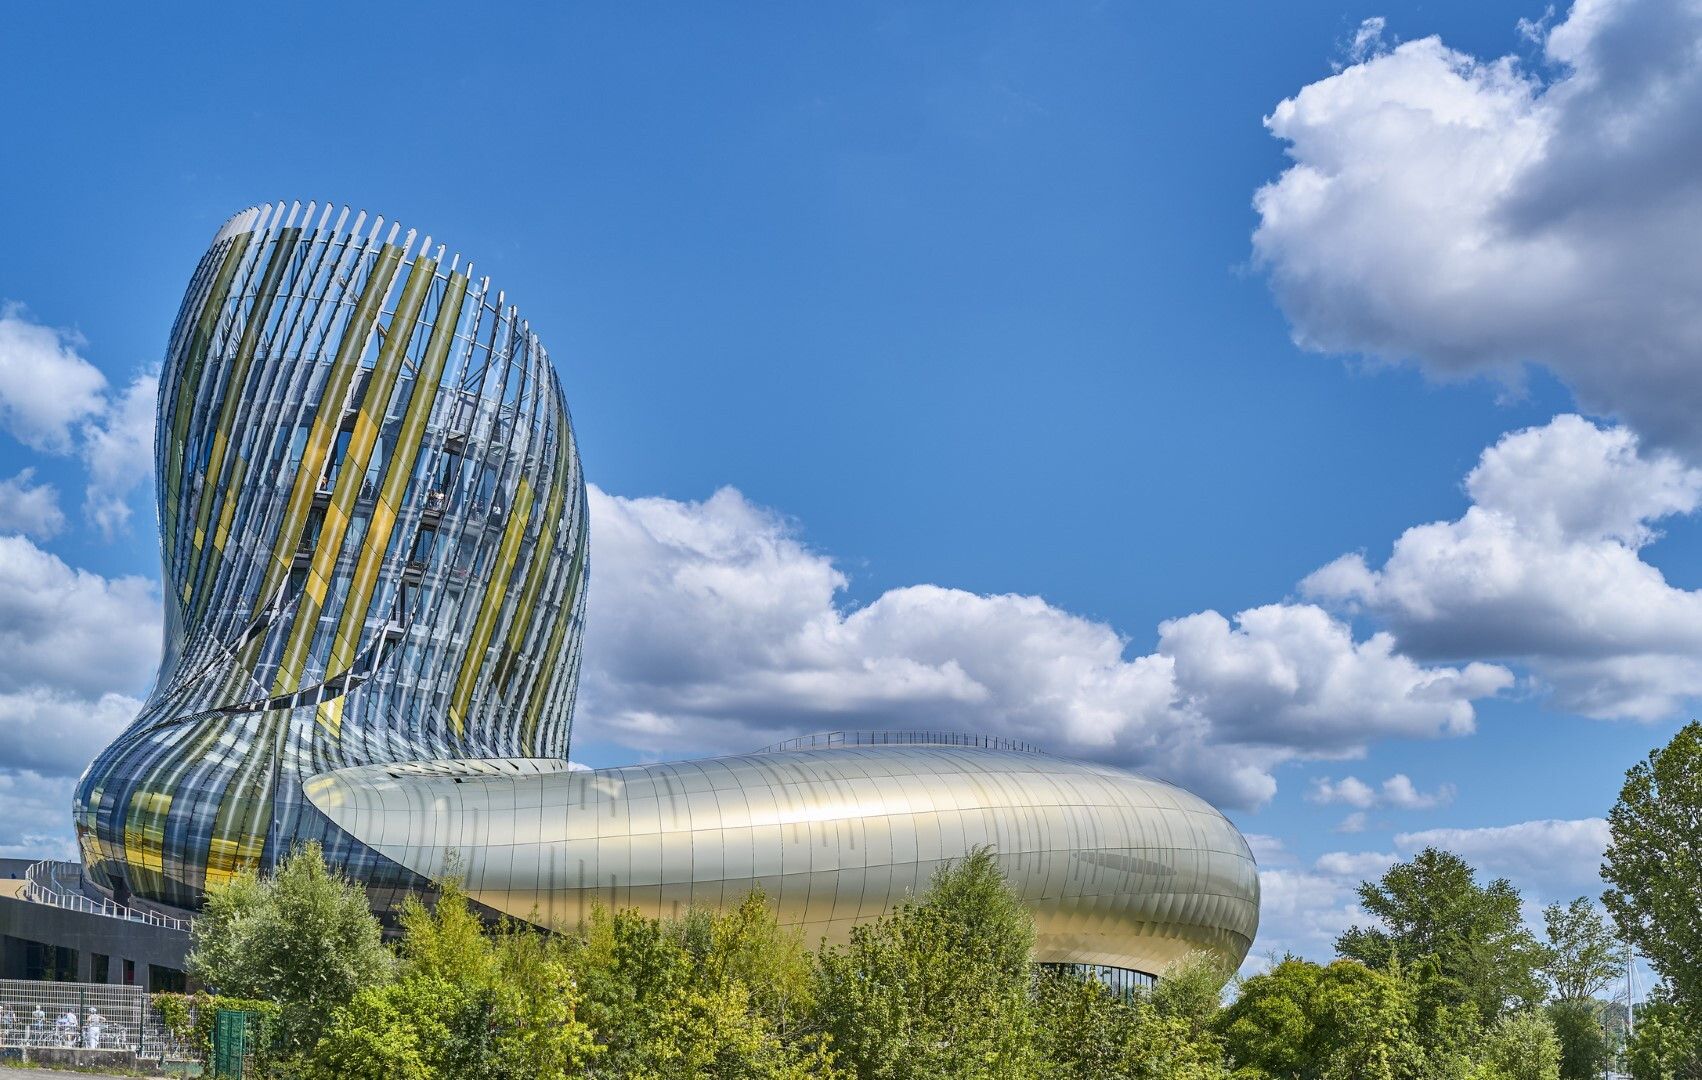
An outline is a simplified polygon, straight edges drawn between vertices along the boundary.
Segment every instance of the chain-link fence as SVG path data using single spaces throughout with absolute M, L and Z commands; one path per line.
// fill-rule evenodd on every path
M 188 1059 L 194 1054 L 173 1039 L 145 990 L 137 986 L 22 980 L 0 980 L 0 1047 L 31 1050 L 66 1049 L 126 1051 L 151 1059 Z

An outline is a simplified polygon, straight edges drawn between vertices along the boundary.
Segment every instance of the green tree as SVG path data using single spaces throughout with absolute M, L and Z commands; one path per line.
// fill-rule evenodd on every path
M 1561 1049 L 1553 1027 L 1546 1015 L 1533 1008 L 1503 1015 L 1487 1032 L 1478 1055 L 1496 1080 L 1559 1080 Z
M 1675 1001 L 1670 984 L 1664 984 L 1636 1009 L 1636 1030 L 1626 1046 L 1626 1062 L 1633 1080 L 1702 1080 L 1702 1034 Z
M 590 1030 L 578 1017 L 578 998 L 569 970 L 545 937 L 530 928 L 509 922 L 489 932 L 471 910 L 457 882 L 443 883 L 437 904 L 430 908 L 411 897 L 402 911 L 402 961 L 395 981 L 365 989 L 338 1013 L 311 1053 L 307 1071 L 310 1077 L 367 1079 L 416 1075 L 451 1080 L 514 1080 L 578 1076 L 594 1052 Z
M 1548 1008 L 1548 1016 L 1560 1045 L 1559 1075 L 1564 1080 L 1589 1080 L 1601 1076 L 1609 1056 L 1609 1046 L 1603 1024 L 1600 1003 L 1592 1000 L 1568 999 L 1555 1001 Z
M 597 910 L 567 943 L 567 961 L 584 999 L 583 1015 L 594 1031 L 599 1050 L 588 1076 L 667 1080 L 705 1077 L 720 1080 L 793 1080 L 837 1076 L 822 1033 L 805 1020 L 812 980 L 810 960 L 795 933 L 780 930 L 761 893 L 755 893 L 734 910 L 723 913 L 691 911 L 680 921 L 665 923 L 628 911 Z
M 1480 887 L 1470 866 L 1455 854 L 1428 847 L 1408 862 L 1393 865 L 1378 882 L 1362 882 L 1358 890 L 1361 905 L 1382 925 L 1350 928 L 1335 942 L 1338 955 L 1380 970 L 1433 958 L 1442 995 L 1452 1003 L 1473 1005 L 1484 1022 L 1494 1021 L 1509 1009 L 1538 1003 L 1544 995 L 1536 972 L 1543 959 L 1542 950 L 1522 921 L 1519 892 L 1504 878 Z
M 1157 1016 L 1181 1021 L 1192 1034 L 1199 1035 L 1208 1031 L 1220 1010 L 1223 991 L 1232 973 L 1221 960 L 1203 953 L 1193 953 L 1167 968 L 1152 990 L 1150 1000 Z
M 1702 1027 L 1702 920 L 1697 913 L 1702 910 L 1702 724 L 1692 720 L 1669 743 L 1629 770 L 1618 801 L 1608 816 L 1610 839 L 1601 873 L 1612 887 L 1602 897 L 1620 932 L 1672 986 L 1677 1005 L 1695 1027 Z
M 1033 930 L 1029 914 L 1008 887 L 992 854 L 983 849 L 936 873 L 928 892 L 877 921 L 854 928 L 848 946 L 827 949 L 819 960 L 819 1012 L 841 1061 L 858 1080 L 959 1080 L 1026 1077 L 1032 1072 L 1031 1014 L 1028 997 Z
M 302 1070 L 309 1080 L 431 1080 L 465 1073 L 444 1068 L 445 1059 L 455 1056 L 453 1049 L 468 1006 L 464 994 L 443 979 L 427 976 L 415 976 L 361 990 L 355 998 L 336 1012 L 326 1030 L 312 1050 Z
M 1194 1022 L 1198 1015 L 1192 1008 L 1174 1009 L 1176 1001 L 1190 999 L 1191 993 L 1172 999 L 1172 1012 L 1161 1009 L 1155 1000 L 1139 997 L 1123 999 L 1095 980 L 1066 971 L 1049 970 L 1036 976 L 1033 993 L 1037 1062 L 1034 1075 L 1045 1080 L 1219 1080 L 1226 1077 L 1221 1044 L 1209 1031 L 1195 1029 Z
M 362 989 L 385 981 L 394 960 L 382 943 L 380 928 L 361 887 L 328 872 L 318 845 L 310 842 L 289 855 L 269 879 L 245 870 L 229 883 L 210 887 L 205 912 L 194 924 L 187 963 L 188 973 L 226 995 L 272 1001 L 280 1004 L 279 1035 L 285 1054 L 309 1049 L 337 1009 L 351 1001 Z
M 1565 1002 L 1588 1001 L 1613 981 L 1624 968 L 1624 951 L 1604 919 L 1587 898 L 1579 897 L 1566 906 L 1552 904 L 1544 909 L 1545 936 L 1543 973 L 1551 985 L 1556 999 Z
M 1245 981 L 1236 1000 L 1221 1013 L 1215 1025 L 1223 1037 L 1231 1065 L 1242 1080 L 1413 1080 L 1424 1076 L 1428 1061 L 1415 1029 L 1416 1006 L 1398 965 L 1388 972 L 1375 970 L 1355 961 L 1339 960 L 1326 967 L 1289 957 L 1270 970 Z

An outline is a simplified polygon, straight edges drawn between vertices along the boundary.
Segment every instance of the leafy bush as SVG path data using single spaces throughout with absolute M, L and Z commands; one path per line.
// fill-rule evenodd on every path
M 275 1040 L 280 1007 L 271 1001 L 224 996 L 198 991 L 192 994 L 154 993 L 150 1000 L 160 1013 L 167 1031 L 175 1041 L 187 1048 L 204 1065 L 210 1063 L 217 1015 L 220 1010 L 243 1011 L 258 1018 L 259 1029 L 250 1033 L 250 1042 L 265 1060 Z

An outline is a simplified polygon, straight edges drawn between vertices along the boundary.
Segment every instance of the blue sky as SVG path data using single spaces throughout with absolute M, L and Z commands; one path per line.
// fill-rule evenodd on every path
M 1671 735 L 1702 686 L 1685 654 L 1696 634 L 1698 454 L 1692 254 L 1659 255 L 1661 236 L 1692 247 L 1701 170 L 1676 121 L 1617 56 L 1660 70 L 1664 42 L 1697 31 L 1654 0 L 1600 0 L 1549 16 L 1536 4 L 957 5 L 404 7 L 18 8 L 0 38 L 9 103 L 0 186 L 0 295 L 0 481 L 0 528 L 24 533 L 0 564 L 0 635 L 21 635 L 76 589 L 95 589 L 124 622 L 158 574 L 149 490 L 134 462 L 146 386 L 191 267 L 222 219 L 258 201 L 329 199 L 402 220 L 471 257 L 520 305 L 558 360 L 597 497 L 587 683 L 574 754 L 592 764 L 757 746 L 781 730 L 884 724 L 978 726 L 970 694 L 908 697 L 891 680 L 898 661 L 968 671 L 993 729 L 1171 775 L 1209 792 L 1261 843 L 1271 901 L 1260 946 L 1326 954 L 1354 881 L 1431 830 L 1544 900 L 1591 890 L 1600 823 L 1628 766 Z M 143 616 L 75 639 L 114 654 L 100 677 L 0 670 L 0 784 L 25 825 L 6 854 L 60 851 L 70 822 L 60 792 L 145 684 L 153 658 Z M 695 712 L 669 671 L 727 657 L 680 653 L 735 624 L 778 645 Z M 832 624 L 821 699 L 780 692 L 795 617 Z M 733 606 L 656 591 L 680 565 L 720 567 L 750 589 Z M 1483 563 L 1552 568 L 1484 598 L 1440 569 Z M 50 706 L 96 716 L 62 752 L 32 750 Z M 1052 664 L 1044 693 L 977 674 L 1037 658 Z M 1611 152 L 1594 152 L 1609 105 L 1642 120 Z M 1169 705 L 1124 706 L 1172 663 Z M 1343 684 L 1314 694 L 1282 689 L 1310 664 Z M 1248 631 L 1233 616 L 1264 604 L 1283 625 Z M 1457 523 L 1410 540 L 1407 562 L 1387 563 L 1406 529 Z M 678 642 L 641 641 L 656 619 L 678 624 Z M 1570 566 L 1608 567 L 1590 589 Z M 43 520 L 46 483 L 64 522 Z

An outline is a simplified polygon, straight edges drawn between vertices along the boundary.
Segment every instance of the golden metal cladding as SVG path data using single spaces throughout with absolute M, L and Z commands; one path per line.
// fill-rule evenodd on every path
M 543 759 L 462 760 L 356 767 L 309 779 L 305 794 L 332 822 L 389 858 L 429 878 L 458 866 L 470 896 L 495 909 L 543 924 L 572 925 L 599 903 L 669 918 L 694 905 L 729 905 L 760 886 L 786 924 L 801 927 L 809 943 L 844 941 L 854 925 L 874 919 L 927 886 L 934 869 L 978 847 L 989 846 L 1036 920 L 1036 962 L 1099 964 L 1156 974 L 1194 950 L 1240 965 L 1256 933 L 1259 910 L 1258 868 L 1244 838 L 1216 809 L 1180 788 L 1119 769 L 1032 753 L 946 746 L 875 746 L 777 752 L 590 771 Z

